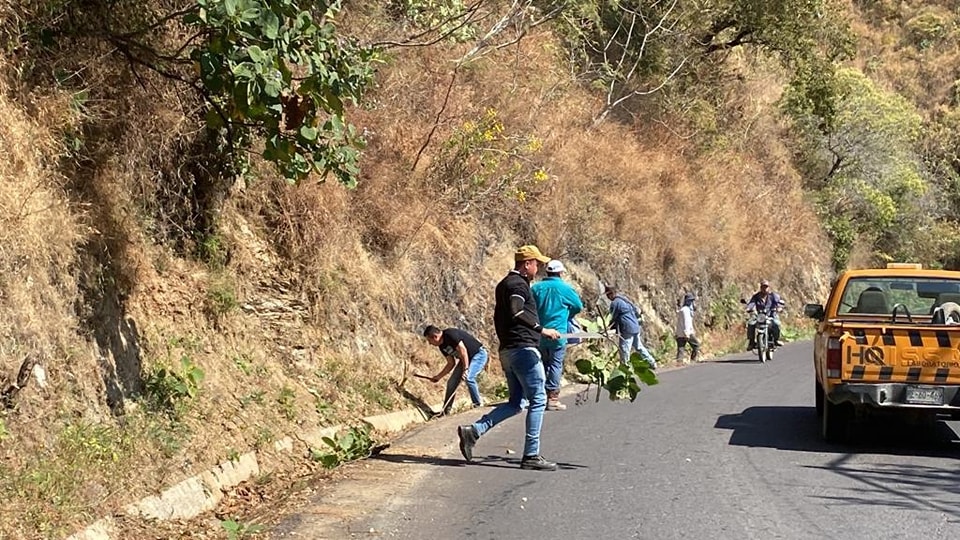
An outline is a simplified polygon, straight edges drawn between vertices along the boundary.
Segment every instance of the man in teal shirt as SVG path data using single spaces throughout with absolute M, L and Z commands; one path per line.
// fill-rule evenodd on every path
M 564 265 L 559 260 L 550 260 L 546 266 L 547 278 L 532 285 L 532 291 L 542 325 L 546 328 L 568 329 L 568 321 L 583 309 L 583 303 L 574 288 L 562 279 L 562 275 L 565 271 Z M 566 346 L 566 338 L 552 339 L 541 337 L 539 347 L 546 374 L 547 410 L 563 410 L 567 407 L 558 400 Z

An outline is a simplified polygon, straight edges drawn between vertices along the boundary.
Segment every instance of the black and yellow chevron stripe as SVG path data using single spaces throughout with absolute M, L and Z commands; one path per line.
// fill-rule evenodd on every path
M 935 329 L 928 330 L 888 328 L 872 330 L 854 329 L 843 340 L 844 378 L 852 381 L 911 382 L 933 384 L 960 384 L 960 326 L 954 331 Z
M 960 383 L 960 369 L 943 368 L 901 367 L 869 365 L 854 365 L 849 377 L 850 380 L 861 381 L 867 380 L 876 381 L 919 382 L 928 383 Z
M 899 329 L 889 327 L 881 329 L 879 334 L 868 335 L 864 329 L 854 329 L 850 334 L 858 345 L 910 347 L 948 348 L 960 348 L 960 327 L 957 327 L 957 331 L 939 330 Z

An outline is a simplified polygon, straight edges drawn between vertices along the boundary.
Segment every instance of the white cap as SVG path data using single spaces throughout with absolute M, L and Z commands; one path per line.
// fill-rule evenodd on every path
M 546 266 L 546 271 L 549 273 L 558 273 L 565 272 L 565 268 L 563 264 L 558 260 L 550 260 Z

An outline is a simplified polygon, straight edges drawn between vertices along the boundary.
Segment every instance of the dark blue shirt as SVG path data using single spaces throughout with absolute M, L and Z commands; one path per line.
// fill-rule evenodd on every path
M 769 314 L 775 312 L 777 308 L 783 305 L 784 303 L 780 295 L 774 292 L 771 292 L 767 294 L 766 298 L 762 298 L 761 292 L 756 292 L 751 298 L 747 305 L 747 310 L 754 309 Z

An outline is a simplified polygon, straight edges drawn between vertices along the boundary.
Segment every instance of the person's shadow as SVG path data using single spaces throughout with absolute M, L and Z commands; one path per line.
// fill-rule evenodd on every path
M 489 455 L 485 457 L 475 456 L 474 460 L 469 463 L 462 459 L 447 458 L 425 455 L 414 455 L 398 453 L 379 453 L 369 458 L 395 463 L 408 464 L 425 464 L 439 466 L 454 467 L 479 466 L 509 469 L 519 468 L 521 460 L 517 458 L 511 458 L 495 455 Z M 558 470 L 572 470 L 589 468 L 583 465 L 557 462 Z
M 426 420 L 440 415 L 440 413 L 435 412 L 422 398 L 412 393 L 405 388 L 398 385 L 397 388 L 399 393 L 407 400 L 423 415 Z

